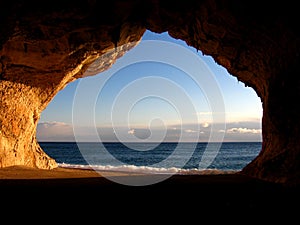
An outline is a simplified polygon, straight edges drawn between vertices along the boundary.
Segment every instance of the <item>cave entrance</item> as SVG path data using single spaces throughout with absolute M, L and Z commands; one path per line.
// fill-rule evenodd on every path
M 208 142 L 213 124 L 221 123 L 214 120 L 211 109 L 211 104 L 202 87 L 200 87 L 179 67 L 159 61 L 135 61 L 133 54 L 136 48 L 145 41 L 160 41 L 175 44 L 189 50 L 204 63 L 214 77 L 216 86 L 220 91 L 224 105 L 224 111 L 214 113 L 224 114 L 225 124 L 223 128 L 216 131 L 222 134 L 222 142 L 219 146 L 218 152 L 212 154 L 206 153 L 206 157 L 211 157 L 205 167 L 211 171 L 235 171 L 240 170 L 256 157 L 261 149 L 261 129 L 262 107 L 260 99 L 252 88 L 248 87 L 229 74 L 226 69 L 216 64 L 212 58 L 204 55 L 192 47 L 187 46 L 185 42 L 174 39 L 166 33 L 159 34 L 146 31 L 140 44 L 126 54 L 116 62 L 127 62 L 127 66 L 117 70 L 114 64 L 110 69 L 98 75 L 79 79 L 69 84 L 61 91 L 57 95 L 43 112 L 37 128 L 37 138 L 42 148 L 62 166 L 83 166 L 92 163 L 100 169 L 135 170 L 146 172 L 163 172 L 174 171 L 174 166 L 170 160 L 164 160 L 173 154 L 175 148 L 179 152 L 173 159 L 176 165 L 183 165 L 179 168 L 175 167 L 180 172 L 188 172 L 198 168 Z M 108 154 L 102 155 L 100 162 L 93 149 L 98 148 L 92 144 L 99 142 L 99 136 L 102 143 L 101 147 L 106 149 Z M 190 63 L 189 59 L 182 59 L 180 53 L 172 52 L 168 57 L 174 57 L 178 60 L 178 64 L 185 62 Z M 183 162 L 179 160 L 186 150 L 190 153 L 190 157 Z M 82 147 L 87 153 L 91 156 L 82 157 Z M 191 114 L 188 110 L 189 106 L 194 110 Z M 91 93 L 96 95 L 95 99 L 90 97 Z M 159 169 L 156 165 L 164 165 Z M 163 54 L 161 51 L 153 54 Z M 114 69 L 113 75 L 109 72 Z M 152 47 L 149 51 L 155 51 Z M 99 83 L 103 84 L 99 89 Z M 180 142 L 180 150 L 177 149 Z M 194 70 L 203 70 L 198 68 Z

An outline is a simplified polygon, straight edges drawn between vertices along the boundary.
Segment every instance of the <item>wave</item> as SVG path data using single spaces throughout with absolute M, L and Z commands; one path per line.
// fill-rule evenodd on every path
M 101 172 L 101 171 L 114 172 L 138 173 L 145 174 L 168 174 L 189 175 L 207 175 L 235 173 L 239 171 L 237 170 L 230 170 L 208 169 L 196 169 L 198 168 L 190 169 L 186 169 L 173 167 L 167 168 L 160 168 L 148 166 L 123 165 L 119 166 L 107 165 L 79 165 L 63 163 L 59 163 L 58 165 L 59 167 L 68 168 L 82 169 L 93 170 Z

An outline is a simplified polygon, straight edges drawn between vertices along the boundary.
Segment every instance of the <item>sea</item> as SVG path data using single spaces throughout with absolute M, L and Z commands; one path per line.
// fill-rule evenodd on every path
M 236 172 L 241 170 L 257 156 L 261 150 L 262 142 L 234 142 L 212 143 L 165 143 L 130 143 L 108 142 L 103 143 L 93 142 L 38 142 L 45 152 L 57 162 L 59 167 L 71 168 L 92 169 L 102 171 L 132 172 L 156 174 L 178 174 L 210 174 L 217 173 Z

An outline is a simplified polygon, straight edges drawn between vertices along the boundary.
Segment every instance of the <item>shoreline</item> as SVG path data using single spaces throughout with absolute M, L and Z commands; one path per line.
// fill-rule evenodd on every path
M 18 201 L 29 201 L 33 200 L 40 201 L 41 196 L 45 196 L 70 202 L 90 201 L 101 202 L 101 204 L 112 204 L 112 200 L 115 199 L 114 203 L 122 203 L 148 205 L 164 202 L 165 206 L 172 207 L 182 201 L 186 204 L 193 204 L 198 202 L 197 207 L 203 210 L 213 207 L 219 208 L 225 210 L 275 210 L 287 210 L 292 211 L 298 208 L 293 206 L 299 204 L 299 189 L 285 187 L 281 185 L 258 180 L 238 173 L 195 175 L 174 175 L 165 180 L 152 185 L 138 186 L 134 186 L 119 184 L 107 178 L 112 177 L 117 177 L 127 179 L 136 176 L 148 176 L 143 174 L 134 174 L 118 172 L 107 172 L 102 175 L 93 170 L 73 168 L 63 168 L 59 167 L 51 170 L 43 170 L 19 166 L 0 168 L 0 192 L 8 194 L 14 199 Z
M 236 174 L 240 171 L 229 170 L 225 171 L 214 169 L 208 169 L 200 171 L 192 171 L 186 172 L 184 171 L 176 173 L 153 172 L 129 171 L 119 169 L 115 170 L 111 170 L 107 169 L 103 170 L 99 169 L 93 169 L 93 167 L 88 168 L 86 167 L 83 168 L 74 166 L 59 166 L 56 168 L 49 170 L 40 169 L 23 166 L 9 166 L 11 167 L 0 168 L 0 179 L 37 179 L 60 178 L 81 178 L 102 177 L 133 176 L 150 176 L 154 175 L 171 176 L 191 176 L 196 175 L 219 175 L 232 174 Z

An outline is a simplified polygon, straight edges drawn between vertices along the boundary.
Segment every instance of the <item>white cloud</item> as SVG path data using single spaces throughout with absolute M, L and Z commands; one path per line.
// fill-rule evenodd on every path
M 133 134 L 131 135 L 135 134 L 135 129 L 132 129 L 128 131 L 128 134 Z
M 240 128 L 232 128 L 227 130 L 227 133 L 237 133 L 244 134 L 248 133 L 249 134 L 259 134 L 263 131 L 260 129 L 254 129 L 244 128 L 238 127 Z
M 191 129 L 190 129 L 183 130 L 187 133 L 196 133 L 197 131 Z
M 59 127 L 63 126 L 64 127 L 68 126 L 69 127 L 70 125 L 66 123 L 62 122 L 54 121 L 52 121 L 48 122 L 42 122 L 37 125 L 45 128 L 55 127 Z
M 66 140 L 72 140 L 74 139 L 74 135 L 72 126 L 63 122 L 52 121 L 48 122 L 42 122 L 37 125 L 37 139 L 40 140 L 45 141 Z
M 160 127 L 150 131 L 147 129 L 139 129 L 137 128 L 131 129 L 119 127 L 118 132 L 119 135 L 124 135 L 130 139 L 132 135 L 144 139 L 152 135 L 155 140 L 160 140 L 161 135 L 166 135 L 165 140 L 177 141 L 183 131 L 186 135 L 187 139 L 183 140 L 188 142 L 190 137 L 198 137 L 199 134 L 202 141 L 207 141 L 211 132 L 210 128 L 213 124 L 206 122 L 199 124 L 190 124 L 183 126 L 171 126 L 167 131 L 165 127 Z M 224 133 L 224 141 L 261 141 L 262 133 L 261 124 L 256 122 L 239 122 L 235 123 L 226 123 L 226 130 L 221 128 L 216 127 L 218 133 Z M 37 137 L 38 141 L 75 141 L 75 139 L 72 125 L 63 122 L 53 121 L 48 122 L 40 122 L 37 127 Z M 85 141 L 99 141 L 99 136 L 102 141 L 118 141 L 118 136 L 114 133 L 114 129 L 110 127 L 97 127 L 97 131 L 95 134 L 94 127 L 76 127 L 76 140 Z
M 207 122 L 204 122 L 202 125 L 203 128 L 206 128 L 210 126 L 211 125 Z
M 212 116 L 213 112 L 208 111 L 206 112 L 197 112 L 196 115 L 201 116 Z

